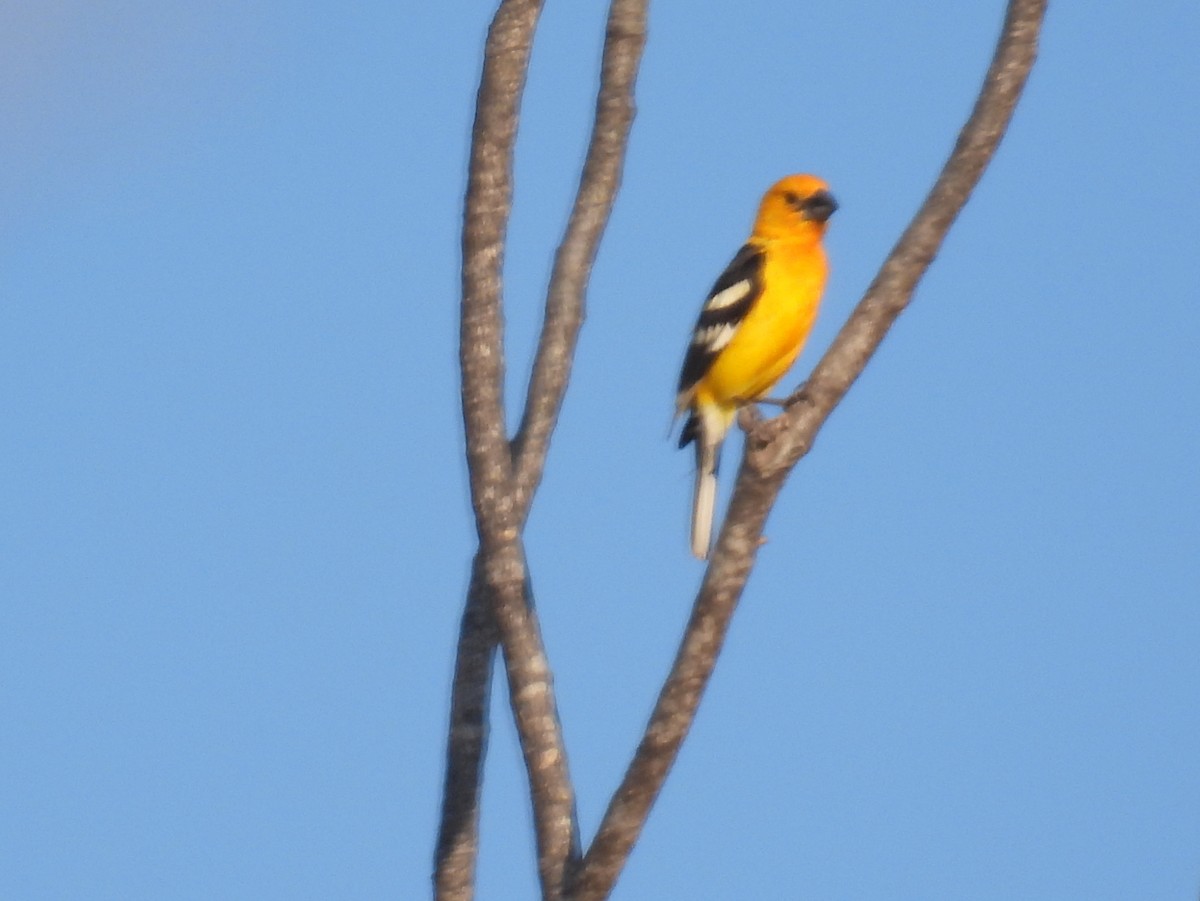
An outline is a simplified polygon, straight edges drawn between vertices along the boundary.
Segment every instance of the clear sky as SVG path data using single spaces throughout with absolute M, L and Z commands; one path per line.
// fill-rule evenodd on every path
M 13 899 L 420 898 L 428 895 L 453 647 L 472 542 L 455 386 L 458 226 L 470 116 L 489 4 L 43 1 L 0 5 L 0 894 Z M 1052 4 L 1037 69 L 1001 151 L 898 326 L 789 482 L 696 725 L 617 891 L 615 899 L 1195 899 L 1200 888 L 1200 269 L 1200 7 L 1192 0 Z M 686 335 L 704 292 L 744 238 L 759 194 L 781 174 L 812 170 L 829 180 L 841 204 L 828 240 L 834 270 L 821 319 L 791 385 L 828 343 L 931 183 L 973 101 L 999 25 L 1002 2 L 696 3 L 654 4 L 625 183 L 595 271 L 576 373 L 529 530 L 528 548 L 587 837 L 629 758 L 674 650 L 702 569 L 686 552 L 690 458 L 664 437 Z M 605 5 L 549 2 L 529 78 L 507 273 L 512 394 L 521 392 L 551 257 L 576 179 L 592 105 Z M 522 773 L 503 694 L 498 692 L 485 797 L 480 899 L 531 898 L 536 883 Z

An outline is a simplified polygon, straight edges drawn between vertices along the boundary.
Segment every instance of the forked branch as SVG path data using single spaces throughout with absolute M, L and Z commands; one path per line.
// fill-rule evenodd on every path
M 823 423 L 865 367 L 900 312 L 907 306 L 914 290 L 1000 143 L 1035 59 L 1047 0 L 1010 0 L 996 50 L 975 107 L 930 194 L 883 265 L 880 272 L 805 386 L 794 394 L 782 416 L 751 428 L 728 511 L 675 661 L 637 751 L 585 857 L 571 896 L 572 901 L 600 901 L 608 896 L 642 828 L 690 726 L 756 556 L 766 519 L 790 470 L 809 449 Z
M 532 593 L 520 536 L 544 463 L 570 373 L 591 267 L 617 192 L 634 111 L 633 88 L 645 38 L 646 0 L 614 0 L 610 9 L 595 120 L 576 200 L 554 267 L 538 349 L 519 432 L 511 444 L 507 441 L 503 403 L 504 362 L 501 269 L 512 194 L 512 157 L 524 81 L 541 3 L 534 0 L 503 0 L 489 30 L 474 126 L 463 236 L 463 289 L 461 338 L 462 398 L 472 499 L 480 541 L 460 635 L 452 699 L 445 789 L 435 866 L 435 892 L 439 901 L 468 901 L 472 896 L 478 844 L 478 806 L 487 731 L 487 693 L 496 639 L 503 646 L 511 704 L 529 779 L 543 897 L 556 900 L 580 855 L 573 794 L 548 663 L 532 603 Z

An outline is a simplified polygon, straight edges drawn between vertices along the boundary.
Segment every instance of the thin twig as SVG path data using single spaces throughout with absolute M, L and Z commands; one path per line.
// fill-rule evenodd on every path
M 903 308 L 999 144 L 1033 63 L 1047 0 L 1011 0 L 993 60 L 978 100 L 939 179 L 852 316 L 793 403 L 782 416 L 757 426 L 750 433 L 727 516 L 672 670 L 662 690 L 644 736 L 579 871 L 571 901 L 600 901 L 608 896 L 642 828 L 690 726 L 724 640 L 727 627 L 753 565 L 765 521 L 789 471 L 811 445 L 819 428 L 862 370 Z

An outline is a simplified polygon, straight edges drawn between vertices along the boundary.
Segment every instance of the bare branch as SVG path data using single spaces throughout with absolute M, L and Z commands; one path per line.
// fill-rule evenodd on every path
M 557 251 L 547 299 L 544 321 L 528 390 L 522 423 L 513 443 L 516 472 L 514 485 L 517 504 L 527 512 L 529 499 L 540 481 L 549 442 L 567 386 L 579 331 L 584 317 L 585 295 L 596 253 L 619 187 L 630 129 L 635 115 L 634 87 L 646 36 L 646 0 L 613 0 L 609 13 L 594 124 L 580 183 L 564 237 Z
M 819 428 L 862 370 L 901 311 L 993 155 L 1009 122 L 1035 57 L 1047 0 L 1011 0 L 993 60 L 977 103 L 933 189 L 827 354 L 782 417 L 755 426 L 750 432 L 728 513 L 672 670 L 662 690 L 643 739 L 583 861 L 571 901 L 599 901 L 609 895 L 687 733 L 725 637 L 727 627 L 753 565 L 765 520 L 788 473 L 811 445 Z
M 477 102 L 464 215 L 460 356 L 463 410 L 469 479 L 480 544 L 473 582 L 474 591 L 493 615 L 507 659 L 510 694 L 530 781 L 543 897 L 559 898 L 568 860 L 577 856 L 573 795 L 544 653 L 526 593 L 527 578 L 519 537 L 520 520 L 513 503 L 511 450 L 507 437 L 503 404 L 502 260 L 512 194 L 512 160 L 521 99 L 536 25 L 541 11 L 541 0 L 502 0 L 489 30 Z M 469 733 L 451 730 L 447 777 L 465 775 L 476 784 L 469 789 L 447 784 L 441 835 L 454 835 L 454 855 L 440 844 L 435 890 L 457 891 L 456 901 L 469 899 L 477 843 L 477 788 L 484 745 Z M 463 631 L 457 671 L 475 682 L 459 686 L 453 699 L 461 705 L 483 694 L 491 665 L 490 635 L 475 636 Z M 452 723 L 471 718 L 470 710 L 452 709 Z M 484 622 L 463 618 L 466 631 Z M 453 807 L 452 798 L 472 805 L 468 810 Z
M 486 551 L 515 538 L 516 531 L 511 498 L 511 462 L 503 405 L 504 369 L 502 298 L 502 262 L 512 194 L 512 160 L 521 99 L 536 26 L 541 9 L 541 0 L 502 0 L 486 39 L 483 71 L 477 99 L 464 214 L 460 356 L 463 412 L 471 494 L 482 545 Z
M 633 90 L 644 41 L 646 0 L 613 0 L 610 10 L 594 124 L 580 184 L 564 238 L 556 254 L 539 346 L 531 377 L 521 426 L 512 444 L 514 467 L 511 504 L 521 529 L 543 470 L 550 439 L 568 382 L 584 308 L 584 297 L 596 251 L 616 197 L 634 113 Z M 565 745 L 554 699 L 550 670 L 532 602 L 532 592 L 520 550 L 516 559 L 493 561 L 506 568 L 521 565 L 524 576 L 524 604 L 498 604 L 511 702 L 530 781 L 544 898 L 557 900 L 581 856 L 573 790 L 567 770 Z
M 469 901 L 473 896 L 478 848 L 479 798 L 482 781 L 482 764 L 488 736 L 488 707 L 491 672 L 498 635 L 492 611 L 485 597 L 477 556 L 461 624 L 452 691 L 446 770 L 441 819 L 435 857 L 435 897 L 441 901 Z
M 548 662 L 542 644 L 519 542 L 510 542 L 486 554 L 481 550 L 476 557 L 459 642 L 453 692 L 446 779 L 435 871 L 435 897 L 440 900 L 467 901 L 473 896 L 475 862 L 478 850 L 478 804 L 487 734 L 488 687 L 498 634 L 505 654 L 509 692 L 529 781 L 543 898 L 559 899 L 566 872 L 580 857 L 573 791 L 568 772 Z
M 863 370 L 898 315 L 907 307 L 916 285 L 936 255 L 948 231 L 980 179 L 1006 131 L 1036 55 L 1038 36 L 1048 0 L 1012 0 L 1009 5 L 1000 41 L 988 71 L 982 91 L 948 161 L 914 219 L 902 235 L 852 315 L 801 390 L 795 393 L 783 418 L 786 423 L 776 447 L 755 461 L 761 465 L 774 456 L 779 460 L 775 465 L 793 466 L 807 450 L 822 424 Z
M 504 650 L 510 698 L 530 782 L 543 897 L 560 898 L 566 875 L 580 857 L 573 793 L 548 665 L 535 614 L 519 535 L 543 469 L 550 438 L 567 383 L 592 263 L 616 194 L 634 110 L 631 95 L 645 35 L 645 0 L 614 0 L 609 19 L 595 123 L 575 205 L 555 262 L 543 327 L 521 427 L 511 447 L 504 440 L 501 269 L 505 231 L 511 206 L 511 163 L 521 95 L 540 3 L 504 0 L 489 32 L 477 107 L 465 217 L 461 357 L 468 464 L 480 545 L 459 646 L 436 877 L 438 898 L 470 899 L 478 835 L 478 791 L 486 733 L 486 693 L 497 626 Z
M 573 786 L 568 772 L 566 751 L 554 696 L 552 676 L 536 616 L 523 551 L 519 541 L 489 556 L 487 578 L 495 588 L 495 609 L 500 628 L 511 706 L 528 777 L 543 901 L 557 901 L 563 897 L 563 886 L 581 857 Z M 522 579 L 512 588 L 519 572 Z

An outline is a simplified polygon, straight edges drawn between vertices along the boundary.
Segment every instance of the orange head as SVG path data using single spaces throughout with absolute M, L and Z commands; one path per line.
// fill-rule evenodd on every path
M 825 232 L 827 220 L 837 210 L 837 204 L 824 181 L 809 174 L 798 174 L 785 177 L 771 187 L 762 200 L 753 230 L 753 237 L 762 240 L 818 241 Z

